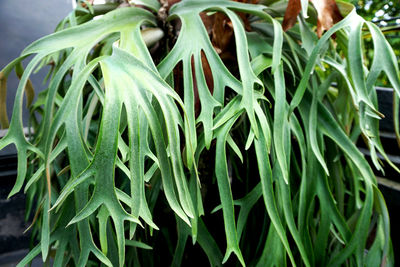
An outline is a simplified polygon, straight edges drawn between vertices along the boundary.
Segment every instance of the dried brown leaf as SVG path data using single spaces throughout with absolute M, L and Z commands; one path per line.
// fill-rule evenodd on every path
M 229 18 L 225 14 L 221 13 L 217 13 L 212 16 L 214 17 L 213 26 L 211 31 L 212 37 L 212 42 L 214 47 L 219 54 L 223 54 L 221 53 L 227 52 L 229 44 L 231 43 L 234 33 L 232 24 Z M 243 22 L 244 26 L 247 31 L 251 30 L 250 22 L 248 20 L 248 14 L 243 13 L 238 11 L 237 13 Z M 258 3 L 258 0 L 235 0 L 235 2 L 249 3 L 253 4 Z
M 209 15 L 205 12 L 201 12 L 200 15 L 201 18 L 206 29 L 208 34 L 211 35 L 213 26 L 214 25 L 215 15 Z
M 201 12 L 200 16 L 207 31 L 210 37 L 215 50 L 223 58 L 233 58 L 232 54 L 236 53 L 230 46 L 233 41 L 234 33 L 232 24 L 229 18 L 225 14 L 218 12 L 212 15 L 210 15 L 205 12 Z M 212 95 L 213 91 L 213 80 L 212 71 L 205 55 L 202 50 L 201 58 L 203 71 L 208 88 Z M 200 111 L 200 103 L 197 83 L 195 75 L 194 61 L 192 56 L 191 62 L 193 81 L 195 108 L 196 115 L 198 115 Z M 178 66 L 174 69 L 175 89 L 178 93 L 181 93 L 183 85 L 181 79 L 183 80 L 182 67 L 179 63 Z M 244 13 L 239 12 L 237 13 L 242 20 L 246 30 L 251 30 L 250 23 L 248 20 L 248 15 Z M 179 0 L 162 0 L 160 3 L 168 9 L 171 5 L 181 1 Z M 254 4 L 258 3 L 260 0 L 234 0 L 237 2 L 242 2 Z
M 343 19 L 335 0 L 309 0 L 314 6 L 316 10 L 318 15 L 317 26 L 317 34 L 320 38 L 324 32 L 328 30 L 336 23 Z M 287 8 L 285 12 L 284 19 L 282 25 L 283 30 L 286 31 L 293 27 L 297 20 L 297 17 L 301 10 L 301 4 L 300 0 L 289 0 Z
M 164 9 L 165 7 L 167 11 L 171 8 L 171 6 L 175 4 L 176 3 L 180 2 L 182 0 L 160 0 L 160 3 Z
M 30 79 L 28 79 L 26 85 L 25 85 L 26 103 L 26 107 L 29 108 L 32 103 L 34 99 L 35 93 L 33 85 Z M 18 77 L 20 80 L 22 76 L 24 71 L 22 65 L 21 61 L 20 63 L 16 65 L 16 69 L 15 69 L 17 77 Z
M 9 127 L 9 122 L 7 114 L 6 102 L 7 96 L 7 77 L 2 73 L 4 72 L 0 72 L 0 122 L 1 128 L 3 128 L 4 129 Z
M 335 0 L 310 0 L 310 1 L 314 6 L 318 14 L 317 29 L 317 33 L 318 37 L 321 37 L 324 32 L 325 31 L 329 30 L 333 25 L 343 19 L 343 17 L 340 12 Z
M 205 78 L 207 86 L 211 94 L 213 94 L 213 85 L 214 87 L 212 72 L 209 64 L 204 52 L 202 50 L 201 55 L 201 60 L 203 71 Z M 200 102 L 197 83 L 195 72 L 194 59 L 192 56 L 191 63 L 192 70 L 193 84 L 194 93 L 195 105 L 195 109 L 196 117 L 200 112 L 201 104 Z
M 231 22 L 228 17 L 224 14 L 220 13 L 218 13 L 213 16 L 215 16 L 214 20 L 214 24 L 212 28 L 212 43 L 218 54 L 220 54 L 227 50 L 228 47 L 232 39 L 233 35 L 233 30 Z
M 300 0 L 289 0 L 288 5 L 285 12 L 284 17 L 284 19 L 282 25 L 283 30 L 286 31 L 293 27 L 295 24 L 297 20 L 297 16 L 298 16 L 301 10 L 301 4 Z

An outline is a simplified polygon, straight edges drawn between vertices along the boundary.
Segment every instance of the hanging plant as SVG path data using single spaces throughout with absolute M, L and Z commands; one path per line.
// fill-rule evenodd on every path
M 371 167 L 354 143 L 362 137 L 367 144 L 375 169 L 384 171 L 378 153 L 395 168 L 384 152 L 379 136 L 379 120 L 384 116 L 378 109 L 374 83 L 383 71 L 395 90 L 397 100 L 400 93 L 399 70 L 393 51 L 377 27 L 359 16 L 350 4 L 332 1 L 250 1 L 170 1 L 142 0 L 116 4 L 93 5 L 85 1 L 57 26 L 56 32 L 31 44 L 12 62 L 0 72 L 0 124 L 9 131 L 0 141 L 0 149 L 14 143 L 18 151 L 18 176 L 10 197 L 23 189 L 27 196 L 27 214 L 34 216 L 31 233 L 35 245 L 18 266 L 24 266 L 41 253 L 42 261 L 54 260 L 54 266 L 82 266 L 103 264 L 109 266 L 164 265 L 172 262 L 175 267 L 202 256 L 196 252 L 203 250 L 211 266 L 233 264 L 267 266 L 303 265 L 308 266 L 393 266 L 388 212 Z M 5 107 L 7 76 L 15 69 L 20 78 L 10 124 Z M 47 88 L 33 100 L 33 87 L 29 80 L 32 73 L 46 65 L 50 66 Z M 371 34 L 374 46 L 374 58 L 370 65 L 363 64 L 363 34 Z M 27 98 L 33 132 L 25 137 L 22 119 L 24 91 Z M 25 69 L 21 61 L 33 55 Z M 398 133 L 398 113 L 395 113 L 395 128 Z

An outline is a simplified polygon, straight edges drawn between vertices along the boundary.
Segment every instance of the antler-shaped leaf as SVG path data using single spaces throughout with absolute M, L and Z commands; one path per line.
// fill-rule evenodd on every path
M 184 98 L 185 108 L 189 122 L 185 130 L 186 135 L 191 137 L 186 143 L 187 151 L 188 166 L 191 167 L 193 153 L 197 145 L 195 130 L 194 100 L 191 58 L 194 58 L 195 66 L 194 70 L 201 103 L 201 111 L 197 121 L 202 123 L 204 128 L 206 147 L 209 148 L 212 139 L 213 119 L 214 108 L 224 104 L 225 90 L 227 86 L 242 96 L 241 107 L 247 111 L 254 132 L 258 137 L 258 129 L 255 125 L 254 100 L 254 84 L 262 85 L 252 70 L 248 54 L 247 38 L 239 17 L 234 11 L 248 13 L 258 16 L 262 19 L 270 21 L 274 24 L 274 31 L 276 38 L 274 43 L 273 72 L 278 66 L 281 56 L 280 50 L 282 45 L 282 31 L 279 23 L 262 10 L 266 7 L 259 5 L 252 5 L 223 0 L 216 5 L 213 1 L 204 1 L 200 3 L 195 1 L 184 1 L 174 5 L 170 10 L 170 19 L 177 17 L 182 21 L 182 27 L 177 42 L 171 51 L 158 67 L 162 77 L 167 77 L 180 60 L 183 64 L 184 74 Z M 226 14 L 232 22 L 236 44 L 236 50 L 241 81 L 239 81 L 231 74 L 214 49 L 210 41 L 206 30 L 201 20 L 199 13 L 204 11 L 217 11 Z M 201 55 L 203 51 L 212 71 L 213 81 L 213 95 L 211 95 L 206 85 L 201 63 Z

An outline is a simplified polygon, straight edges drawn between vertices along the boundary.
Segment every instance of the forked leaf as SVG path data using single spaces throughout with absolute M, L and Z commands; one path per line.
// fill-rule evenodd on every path
M 243 267 L 245 264 L 241 251 L 239 247 L 239 241 L 237 233 L 235 220 L 233 199 L 229 181 L 226 158 L 226 146 L 227 138 L 229 131 L 233 124 L 236 120 L 238 116 L 236 116 L 231 119 L 223 126 L 220 129 L 217 134 L 217 138 L 215 174 L 217 178 L 219 191 L 223 212 L 224 222 L 225 226 L 225 230 L 227 242 L 227 247 L 225 255 L 222 263 L 226 262 L 233 251 L 236 255 Z
M 7 77 L 14 69 L 21 76 L 9 130 L 0 141 L 0 149 L 14 143 L 18 152 L 18 177 L 10 196 L 26 185 L 29 213 L 38 206 L 33 232 L 41 241 L 20 264 L 27 264 L 41 252 L 45 260 L 56 247 L 54 265 L 88 266 L 92 264 L 112 266 L 161 265 L 165 258 L 152 256 L 151 246 L 159 251 L 159 237 L 169 244 L 173 266 L 186 263 L 185 251 L 193 243 L 193 252 L 201 247 L 213 267 L 227 262 L 233 252 L 237 257 L 228 263 L 260 266 L 282 266 L 377 265 L 392 262 L 388 212 L 369 164 L 354 144 L 362 134 L 369 146 L 373 163 L 380 169 L 378 153 L 386 157 L 379 138 L 379 113 L 374 85 L 382 71 L 387 75 L 396 92 L 395 105 L 397 109 L 400 91 L 399 72 L 395 56 L 377 27 L 358 16 L 354 10 L 342 20 L 334 0 L 312 1 L 318 13 L 317 30 L 319 41 L 310 24 L 316 18 L 314 9 L 309 9 L 311 19 L 306 22 L 308 1 L 275 1 L 269 6 L 249 4 L 258 1 L 198 0 L 175 1 L 135 0 L 122 4 L 92 5 L 87 1 L 58 25 L 57 32 L 33 43 L 0 72 L 0 124 L 6 126 L 5 95 Z M 27 138 L 22 119 L 23 99 L 31 74 L 47 64 L 51 64 L 48 87 L 31 108 L 33 133 Z M 218 191 L 222 213 L 215 214 L 224 224 L 223 240 L 214 237 L 209 219 L 201 220 Z M 374 44 L 374 58 L 371 66 L 364 65 L 363 29 L 368 29 Z M 178 235 L 175 240 L 168 221 L 159 215 L 175 215 Z M 288 28 L 299 19 L 299 26 L 284 34 L 279 21 L 287 10 L 283 28 Z M 32 59 L 24 71 L 20 61 L 32 55 Z M 183 75 L 172 75 L 180 65 Z M 340 5 L 345 14 L 351 5 Z M 225 256 L 218 248 L 226 244 Z M 159 23 L 163 28 L 154 28 Z

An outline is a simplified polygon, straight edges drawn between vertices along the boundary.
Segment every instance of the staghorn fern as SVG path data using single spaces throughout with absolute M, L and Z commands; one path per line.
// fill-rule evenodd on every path
M 387 158 L 379 138 L 379 120 L 382 115 L 378 110 L 376 93 L 372 87 L 380 73 L 384 71 L 398 96 L 400 92 L 399 70 L 393 52 L 377 27 L 358 16 L 347 3 L 339 3 L 346 17 L 318 39 L 311 29 L 313 13 L 307 22 L 299 15 L 299 26 L 285 33 L 279 21 L 283 16 L 279 2 L 267 6 L 225 1 L 182 1 L 169 8 L 168 21 L 179 20 L 181 25 L 174 47 L 168 51 L 170 34 L 164 35 L 156 25 L 161 23 L 155 13 L 164 8 L 156 0 L 142 0 L 139 7 L 122 7 L 111 4 L 80 7 L 59 24 L 56 32 L 31 44 L 0 73 L 0 104 L 5 97 L 7 75 L 15 68 L 21 76 L 8 133 L 0 142 L 0 149 L 13 143 L 18 151 L 18 176 L 10 197 L 24 188 L 28 201 L 28 214 L 36 210 L 32 234 L 39 242 L 18 265 L 23 266 L 41 253 L 44 262 L 54 255 L 54 266 L 102 264 L 109 266 L 140 265 L 165 265 L 165 259 L 156 259 L 155 254 L 164 242 L 177 244 L 166 257 L 177 267 L 182 263 L 188 238 L 201 246 L 212 266 L 218 266 L 224 263 L 265 266 L 303 265 L 318 266 L 393 265 L 388 212 L 371 167 L 354 144 L 361 136 L 367 142 L 375 168 L 383 171 L 377 152 Z M 234 35 L 233 47 L 237 69 L 222 60 L 214 48 L 200 14 L 211 17 L 215 12 L 224 14 L 231 22 Z M 25 90 L 29 103 L 33 97 L 29 78 L 33 71 L 51 62 L 48 87 L 30 107 L 33 134 L 26 139 L 22 123 L 23 95 Z M 376 52 L 371 67 L 363 64 L 362 42 L 364 30 L 371 34 Z M 226 241 L 218 239 L 208 207 L 215 202 L 220 203 L 214 210 L 223 221 Z M 159 206 L 168 207 L 170 215 L 175 214 L 177 232 L 166 223 Z M 212 89 L 207 82 L 204 57 L 212 72 Z M 241 14 L 247 14 L 252 31 L 246 31 Z M 0 118 L 3 128 L 8 126 L 7 115 L 3 107 Z M 31 55 L 35 55 L 24 70 L 21 61 Z M 183 92 L 174 91 L 182 81 Z M 173 69 L 180 69 L 183 75 L 174 75 Z M 218 195 L 213 194 L 213 186 L 218 188 Z M 196 100 L 201 106 L 196 111 Z

